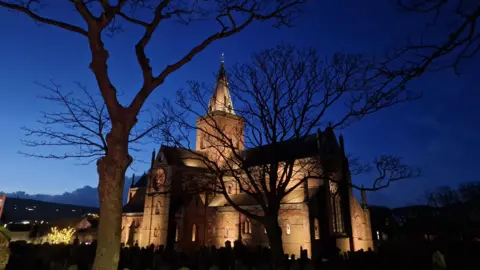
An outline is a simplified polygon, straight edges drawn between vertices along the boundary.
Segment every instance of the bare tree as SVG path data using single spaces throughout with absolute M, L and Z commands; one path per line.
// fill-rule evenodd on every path
M 215 41 L 229 37 L 243 30 L 256 21 L 273 20 L 276 26 L 288 25 L 295 16 L 304 0 L 278 1 L 253 0 L 247 1 L 176 1 L 120 0 L 116 1 L 90 0 L 70 0 L 73 9 L 82 19 L 82 25 L 53 18 L 41 13 L 48 1 L 36 0 L 2 0 L 0 6 L 27 15 L 37 22 L 53 26 L 80 35 L 86 39 L 91 53 L 90 68 L 94 74 L 111 122 L 111 130 L 105 137 L 108 152 L 96 162 L 99 176 L 100 222 L 98 244 L 93 269 L 117 269 L 119 258 L 121 224 L 122 190 L 126 170 L 132 161 L 129 151 L 130 132 L 137 123 L 137 117 L 149 95 L 164 82 L 167 77 L 189 62 L 198 54 Z M 135 47 L 135 52 L 142 74 L 143 82 L 130 104 L 123 106 L 118 100 L 116 87 L 110 79 L 108 65 L 109 53 L 103 42 L 104 35 L 119 33 L 121 23 L 133 25 L 142 34 Z M 176 61 L 170 63 L 158 74 L 153 74 L 149 59 L 145 51 L 158 27 L 169 21 L 178 21 L 185 24 L 192 23 L 198 19 L 209 20 L 218 23 L 219 28 L 208 35 Z M 49 6 L 58 6 L 57 1 L 51 1 Z M 135 16 L 140 13 L 144 16 Z
M 38 128 L 21 127 L 25 134 L 26 138 L 22 139 L 22 143 L 29 147 L 45 147 L 50 151 L 56 151 L 58 147 L 75 148 L 61 154 L 55 153 L 41 154 L 20 152 L 26 156 L 55 159 L 65 159 L 70 158 L 87 159 L 85 165 L 95 161 L 107 152 L 107 148 L 105 137 L 110 127 L 110 120 L 103 104 L 98 102 L 87 90 L 85 87 L 77 83 L 78 88 L 82 91 L 83 95 L 76 98 L 72 96 L 72 93 L 62 93 L 61 86 L 51 81 L 49 85 L 36 83 L 50 93 L 39 98 L 52 102 L 51 108 L 56 108 L 54 112 L 41 112 L 42 116 L 37 122 L 42 126 Z M 58 104 L 61 110 L 58 110 Z
M 31 157 L 62 160 L 71 158 L 80 160 L 82 165 L 86 165 L 96 161 L 107 154 L 108 150 L 106 135 L 111 131 L 111 121 L 106 110 L 105 104 L 101 101 L 101 97 L 96 98 L 87 90 L 86 86 L 79 83 L 75 83 L 79 91 L 80 95 L 74 91 L 68 92 L 62 92 L 61 86 L 52 81 L 48 84 L 35 83 L 50 93 L 39 98 L 51 102 L 52 111 L 41 111 L 42 116 L 36 121 L 41 126 L 37 128 L 25 127 L 21 127 L 25 134 L 25 139 L 22 139 L 22 143 L 28 147 L 39 148 L 43 147 L 49 151 L 47 154 L 28 152 L 19 152 L 26 156 Z M 156 119 L 151 115 L 149 120 L 141 130 L 136 128 L 130 133 L 129 146 L 129 152 L 140 152 L 139 148 L 135 146 L 141 139 L 149 134 L 153 130 L 164 126 L 168 120 L 167 118 Z M 65 152 L 59 152 L 58 149 L 65 149 Z
M 455 206 L 466 203 L 476 207 L 480 208 L 479 200 L 478 196 L 480 192 L 480 183 L 476 182 L 461 183 L 457 188 L 453 188 L 448 186 L 443 186 L 431 191 L 426 192 L 424 198 L 427 205 L 437 208 L 445 208 Z
M 196 145 L 197 151 L 190 150 L 217 179 L 217 191 L 223 194 L 230 205 L 241 213 L 265 226 L 275 262 L 281 260 L 283 253 L 281 231 L 278 221 L 280 206 L 285 197 L 302 186 L 310 179 L 319 179 L 326 184 L 330 183 L 372 191 L 387 187 L 392 182 L 415 177 L 418 172 L 401 162 L 400 158 L 392 156 L 383 156 L 367 166 L 356 162 L 355 173 L 369 172 L 373 167 L 380 173 L 369 188 L 360 187 L 338 177 L 342 171 L 348 179 L 348 163 L 342 149 L 338 145 L 332 129 L 346 126 L 362 119 L 368 115 L 402 102 L 407 102 L 417 97 L 405 89 L 402 78 L 377 73 L 375 64 L 362 56 L 339 54 L 322 62 L 313 49 L 300 50 L 288 45 L 280 45 L 254 54 L 251 64 L 238 65 L 232 70 L 228 82 L 222 65 L 217 83 L 228 87 L 219 98 L 217 91 L 209 102 L 204 98 L 211 96 L 211 90 L 195 82 L 190 83 L 191 91 L 182 91 L 178 94 L 177 107 L 167 104 L 178 125 L 176 129 L 162 134 L 178 144 L 189 149 Z M 230 189 L 232 184 L 255 201 L 258 208 L 245 207 L 233 201 Z M 325 119 L 335 120 L 322 132 L 315 134 L 318 128 L 327 126 Z M 191 141 L 189 131 L 194 131 L 198 134 L 196 144 Z M 192 115 L 198 117 L 197 125 L 190 123 L 187 119 Z M 229 100 L 228 89 L 235 100 L 235 109 Z M 225 120 L 227 116 L 235 121 Z M 331 112 L 340 113 L 335 117 Z
M 463 183 L 456 187 L 443 186 L 430 191 L 427 191 L 424 196 L 424 199 L 427 205 L 435 212 L 433 216 L 440 233 L 445 233 L 447 237 L 459 236 L 465 239 L 478 233 L 471 229 L 473 228 L 477 228 L 480 217 L 480 205 L 478 197 L 480 193 L 480 184 L 477 182 L 471 182 L 467 183 Z
M 350 174 L 353 176 L 363 174 L 375 174 L 376 177 L 372 178 L 371 186 L 366 187 L 362 185 L 360 186 L 350 182 L 348 185 L 360 191 L 375 191 L 389 187 L 392 182 L 401 180 L 414 178 L 420 176 L 421 172 L 420 168 L 415 168 L 404 163 L 403 162 L 401 157 L 394 155 L 381 155 L 368 163 L 362 164 L 355 160 L 348 159 Z
M 191 204 L 192 201 L 196 200 L 200 200 L 202 195 L 212 193 L 215 187 L 215 179 L 200 169 L 198 170 L 187 171 L 183 170 L 180 172 L 176 171 L 167 179 L 164 177 L 159 177 L 155 173 L 151 173 L 150 177 L 155 181 L 151 181 L 152 186 L 148 186 L 146 195 L 149 196 L 154 197 L 168 194 L 169 201 L 167 210 L 168 214 L 167 232 L 165 246 L 165 252 L 169 253 L 174 250 L 177 234 L 177 225 L 176 215 L 180 209 Z M 194 203 L 198 211 L 202 210 L 206 211 L 206 206 L 202 209 L 198 203 Z
M 480 2 L 473 0 L 398 0 L 400 7 L 409 14 L 413 13 L 425 15 L 425 19 L 430 21 L 424 30 L 420 35 L 414 35 L 409 39 L 407 43 L 392 54 L 392 59 L 396 66 L 392 67 L 391 71 L 396 70 L 415 77 L 421 75 L 427 71 L 436 71 L 451 68 L 458 74 L 460 65 L 469 59 L 474 59 L 480 50 Z M 401 65 L 397 60 L 400 60 Z
M 447 207 L 452 205 L 459 204 L 461 201 L 460 195 L 458 194 L 457 190 L 447 186 L 442 186 L 444 187 L 440 187 L 434 192 L 428 192 L 425 194 L 425 198 L 428 205 L 437 208 Z
M 468 182 L 460 185 L 458 189 L 459 192 L 463 201 L 469 201 L 474 202 L 479 209 L 478 209 L 480 212 L 480 182 Z

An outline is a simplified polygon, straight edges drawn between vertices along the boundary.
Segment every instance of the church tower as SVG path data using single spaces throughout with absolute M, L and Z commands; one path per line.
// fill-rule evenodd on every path
M 239 150 L 244 150 L 244 122 L 242 117 L 236 115 L 234 109 L 231 97 L 223 59 L 218 73 L 215 87 L 211 98 L 209 102 L 207 114 L 197 119 L 196 150 L 208 154 L 218 154 L 218 151 L 223 148 L 227 151 L 232 148 Z M 214 138 L 225 138 L 221 140 L 217 140 Z M 229 144 L 227 147 L 225 143 Z

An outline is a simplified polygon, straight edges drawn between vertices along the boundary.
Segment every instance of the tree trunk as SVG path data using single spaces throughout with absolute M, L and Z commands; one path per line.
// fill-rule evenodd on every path
M 170 254 L 174 249 L 175 244 L 176 240 L 176 234 L 177 224 L 175 218 L 176 213 L 182 206 L 182 202 L 172 196 L 171 195 L 170 204 L 168 215 L 167 236 L 166 240 L 165 253 Z
M 106 156 L 100 159 L 97 163 L 97 169 L 99 176 L 99 180 L 98 191 L 100 203 L 100 210 L 99 227 L 97 233 L 97 243 L 96 254 L 93 267 L 94 270 L 116 270 L 118 267 L 120 252 L 121 229 L 122 197 L 126 171 L 132 160 L 128 153 L 128 133 L 122 132 L 114 127 L 112 127 L 112 131 L 107 137 L 108 151 Z
M 282 235 L 282 231 L 280 226 L 278 222 L 278 215 L 270 215 L 266 217 L 265 226 L 267 233 L 271 250 L 272 255 L 271 260 L 271 265 L 272 269 L 276 269 L 283 263 L 284 257 L 283 246 Z

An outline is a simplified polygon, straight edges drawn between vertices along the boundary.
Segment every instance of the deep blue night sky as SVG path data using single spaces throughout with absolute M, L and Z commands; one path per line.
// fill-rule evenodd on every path
M 480 110 L 476 103 L 480 100 L 480 80 L 474 75 L 480 66 L 478 61 L 468 62 L 461 77 L 449 71 L 427 75 L 411 84 L 412 89 L 424 93 L 421 100 L 397 106 L 367 118 L 345 130 L 336 132 L 344 134 L 347 152 L 369 159 L 381 154 L 394 154 L 403 156 L 405 162 L 422 168 L 422 177 L 392 185 L 387 189 L 368 195 L 371 203 L 392 206 L 418 203 L 424 191 L 442 185 L 456 185 L 462 182 L 478 180 L 476 173 L 478 154 L 480 150 L 478 118 Z M 32 151 L 21 144 L 22 133 L 20 126 L 36 127 L 40 111 L 52 109 L 50 103 L 37 99 L 46 92 L 33 82 L 47 82 L 51 79 L 62 85 L 62 89 L 67 91 L 76 90 L 74 82 L 79 81 L 88 86 L 92 92 L 96 93 L 94 76 L 89 69 L 90 56 L 87 41 L 79 35 L 46 25 L 39 25 L 22 14 L 0 9 L 0 122 L 3 129 L 0 144 L 0 190 L 5 192 L 24 191 L 31 193 L 60 194 L 86 185 L 97 186 L 96 165 L 76 166 L 77 161 L 42 160 L 23 157 L 18 151 Z M 247 61 L 251 53 L 285 41 L 301 47 L 310 46 L 316 48 L 319 54 L 328 56 L 338 51 L 355 53 L 378 54 L 404 41 L 407 34 L 422 28 L 424 24 L 421 18 L 401 13 L 392 1 L 376 0 L 364 1 L 339 0 L 335 1 L 311 1 L 293 28 L 275 29 L 266 23 L 254 25 L 238 35 L 215 43 L 168 79 L 150 98 L 145 106 L 149 107 L 165 98 L 174 97 L 175 91 L 184 86 L 187 80 L 199 80 L 214 85 L 213 73 L 218 70 L 221 52 L 225 53 L 226 65 Z M 197 26 L 186 27 L 175 24 L 166 24 L 159 28 L 148 48 L 148 52 L 155 73 L 181 56 L 213 30 L 215 25 L 203 23 Z M 140 86 L 141 76 L 134 52 L 134 45 L 139 35 L 136 28 L 128 28 L 113 38 L 106 38 L 105 43 L 111 54 L 110 73 L 115 86 L 123 93 L 122 100 L 129 101 Z M 61 13 L 60 19 L 75 18 L 68 6 L 55 8 L 52 3 L 46 10 L 48 15 Z M 153 144 L 145 146 L 146 151 L 139 156 L 148 161 L 151 149 L 159 147 Z M 147 164 L 135 164 L 137 174 L 149 168 Z M 368 182 L 367 177 L 361 177 L 353 181 Z

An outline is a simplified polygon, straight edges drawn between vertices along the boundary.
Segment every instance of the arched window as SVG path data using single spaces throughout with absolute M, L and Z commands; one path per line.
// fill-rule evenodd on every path
M 156 206 L 155 210 L 155 214 L 158 214 L 156 215 L 160 214 L 160 206 L 161 208 L 160 203 L 157 203 Z
M 227 187 L 227 192 L 228 194 L 232 194 L 232 187 L 233 186 L 229 185 Z
M 247 219 L 245 219 L 244 224 L 244 234 L 250 234 L 251 232 L 251 222 Z
M 196 237 L 197 229 L 196 224 L 193 224 L 192 229 L 192 242 L 195 242 L 196 241 Z
M 179 240 L 179 227 L 180 226 L 176 225 L 175 238 L 175 242 L 178 242 Z
M 355 228 L 356 233 L 353 235 L 355 236 L 359 238 L 359 239 L 363 239 L 364 237 L 364 227 L 359 216 L 357 216 L 354 218 Z
M 205 148 L 205 144 L 204 139 L 205 141 L 205 136 L 203 132 L 200 133 L 200 139 L 199 137 L 200 143 L 200 149 L 204 149 Z
M 344 228 L 342 211 L 341 202 L 341 197 L 337 194 L 331 196 L 333 215 L 332 219 L 334 231 L 336 233 L 344 233 Z
M 291 234 L 291 229 L 289 224 L 287 224 L 286 227 L 286 234 L 289 235 Z
M 319 222 L 318 218 L 315 218 L 314 221 L 314 234 L 315 240 L 319 240 L 320 238 L 320 233 Z
M 229 231 L 230 231 L 228 227 L 226 227 L 225 230 L 225 238 L 228 238 L 229 236 Z

